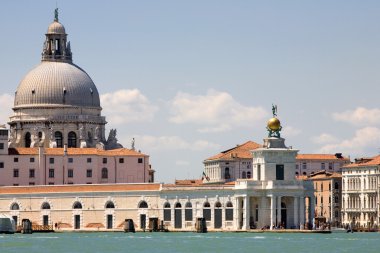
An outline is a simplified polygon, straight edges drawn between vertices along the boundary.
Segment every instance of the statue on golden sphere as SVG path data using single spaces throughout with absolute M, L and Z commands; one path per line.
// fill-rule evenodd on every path
M 272 103 L 272 110 L 273 116 L 267 123 L 268 137 L 273 137 L 280 138 L 280 132 L 282 128 L 280 121 L 276 116 L 277 116 L 277 105 L 273 105 Z

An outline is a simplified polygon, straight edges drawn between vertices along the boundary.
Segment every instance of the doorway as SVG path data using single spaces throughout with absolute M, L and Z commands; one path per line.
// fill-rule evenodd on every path
M 286 205 L 283 201 L 281 204 L 281 226 L 283 226 L 283 228 L 287 228 L 287 214 Z
M 107 229 L 112 229 L 113 227 L 113 216 L 114 215 L 110 214 L 108 215 L 107 216 Z
M 178 210 L 176 207 L 175 211 L 174 215 L 175 214 L 174 220 L 175 218 L 175 228 L 182 228 L 182 211 L 179 207 Z
M 47 215 L 43 215 L 43 226 L 48 226 L 49 224 L 49 216 Z
M 140 214 L 140 228 L 144 230 L 145 232 L 146 224 L 146 214 Z
M 80 229 L 80 215 L 75 215 L 74 218 L 74 229 Z

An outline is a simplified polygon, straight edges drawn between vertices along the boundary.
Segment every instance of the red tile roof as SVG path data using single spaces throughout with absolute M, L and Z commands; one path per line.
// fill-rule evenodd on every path
M 349 161 L 349 158 L 344 157 L 340 158 L 339 158 L 334 154 L 298 154 L 296 158 L 298 160 L 344 160 Z
M 379 155 L 372 158 L 367 158 L 368 161 L 364 162 L 357 163 L 353 163 L 345 166 L 342 168 L 362 167 L 367 166 L 375 166 L 380 165 L 380 155 Z
M 211 157 L 207 158 L 205 161 L 220 160 L 231 160 L 235 158 L 244 158 L 248 159 L 252 158 L 252 155 L 250 151 L 259 148 L 263 146 L 252 141 L 247 141 L 246 143 L 242 144 L 230 149 L 223 151 L 220 153 Z
M 67 148 L 67 155 L 86 155 L 109 156 L 147 156 L 147 155 L 136 151 L 131 149 L 123 148 L 116 149 L 110 150 L 102 150 L 95 148 Z M 9 148 L 9 155 L 38 155 L 38 148 Z M 65 149 L 61 148 L 44 148 L 43 150 L 44 154 L 49 155 L 63 155 Z

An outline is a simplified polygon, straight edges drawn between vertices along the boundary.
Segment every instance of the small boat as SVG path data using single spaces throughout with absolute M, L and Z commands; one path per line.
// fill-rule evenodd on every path
M 0 233 L 12 234 L 16 232 L 16 226 L 15 222 L 11 216 L 4 214 L 0 214 Z
M 331 227 L 331 232 L 334 233 L 344 233 L 348 232 L 348 230 L 344 228 L 335 227 Z

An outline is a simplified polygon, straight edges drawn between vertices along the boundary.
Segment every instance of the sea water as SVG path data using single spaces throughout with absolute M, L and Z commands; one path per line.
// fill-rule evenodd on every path
M 96 233 L 68 233 L 36 233 L 29 235 L 20 234 L 6 235 L 0 235 L 0 253 L 17 252 L 40 253 L 49 252 L 86 252 L 90 253 L 103 252 L 134 252 L 145 253 L 160 252 L 164 253 L 177 252 L 193 252 L 197 253 L 204 252 L 233 253 L 246 252 L 269 253 L 305 252 L 309 253 L 318 252 L 355 252 L 359 253 L 364 252 L 380 252 L 380 233 L 354 233 L 320 234 L 285 233 L 209 233 L 205 234 L 189 233 L 130 233 L 110 232 L 104 233 L 100 232 Z

